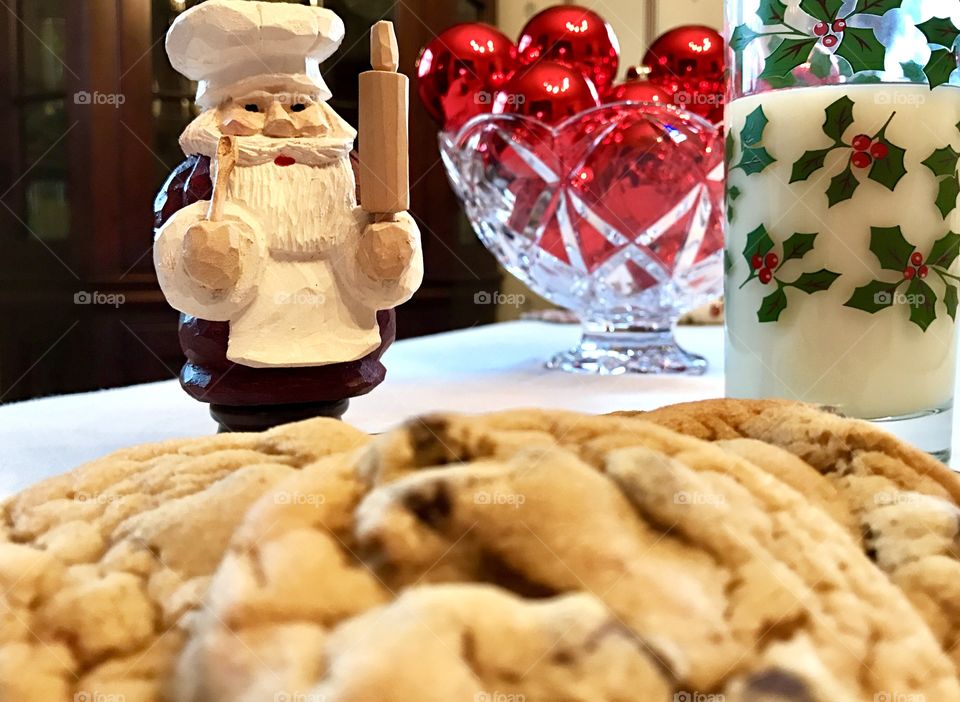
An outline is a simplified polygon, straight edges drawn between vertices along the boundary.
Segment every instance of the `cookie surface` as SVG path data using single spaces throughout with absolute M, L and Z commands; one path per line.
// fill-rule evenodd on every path
M 718 400 L 671 406 L 651 412 L 626 415 L 648 420 L 688 435 L 722 443 L 749 439 L 782 448 L 816 469 L 835 487 L 856 523 L 866 554 L 904 590 L 959 667 L 960 657 L 960 479 L 940 462 L 867 422 L 847 419 L 801 404 L 782 401 L 746 401 Z M 807 495 L 805 485 L 794 485 Z
M 272 695 L 337 702 L 428 700 L 523 699 L 529 702 L 675 699 L 676 695 L 723 694 L 730 700 L 865 700 L 880 695 L 924 695 L 927 699 L 960 700 L 956 668 L 914 606 L 864 554 L 844 493 L 809 463 L 782 449 L 756 446 L 731 433 L 731 444 L 714 445 L 641 420 L 555 412 L 517 411 L 479 417 L 442 416 L 417 420 L 352 455 L 331 456 L 278 483 L 248 511 L 209 587 L 206 606 L 196 611 L 172 683 L 172 698 L 184 702 L 252 702 Z
M 274 484 L 329 453 L 351 450 L 369 441 L 365 435 L 333 420 L 318 420 L 257 435 L 230 435 L 190 441 L 174 441 L 122 451 L 36 486 L 0 506 L 0 700 L 22 702 L 67 702 L 106 699 L 128 702 L 157 702 L 186 637 L 180 626 L 182 616 L 201 605 L 209 580 L 246 509 Z

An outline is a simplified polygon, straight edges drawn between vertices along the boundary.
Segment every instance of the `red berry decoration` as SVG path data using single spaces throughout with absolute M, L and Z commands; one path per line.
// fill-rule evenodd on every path
M 563 5 L 549 8 L 534 16 L 522 30 L 518 42 L 518 48 L 522 63 L 529 65 L 544 59 L 564 63 L 584 73 L 594 84 L 601 94 L 606 93 L 617 74 L 620 50 L 618 39 L 610 25 L 596 13 L 586 8 L 572 5 Z
M 819 22 L 814 28 L 814 35 L 823 37 L 822 36 L 826 35 L 829 29 L 827 24 L 824 22 Z
M 855 150 L 860 151 L 867 151 L 871 146 L 872 140 L 870 136 L 862 134 L 855 137 L 853 141 L 853 146 Z
M 547 124 L 554 124 L 590 108 L 600 106 L 600 100 L 596 89 L 591 80 L 571 66 L 551 61 L 540 61 L 516 74 L 494 97 L 493 112 L 497 114 L 518 114 L 528 116 Z
M 880 160 L 885 159 L 889 154 L 889 149 L 887 145 L 881 142 L 878 142 L 872 146 L 870 152 L 875 159 Z
M 768 253 L 764 260 L 765 267 L 769 269 L 774 269 L 778 266 L 779 262 L 779 257 L 774 253 Z
M 516 47 L 510 39 L 494 27 L 479 23 L 452 26 L 429 42 L 422 51 L 417 63 L 417 87 L 421 100 L 430 116 L 445 130 L 454 130 L 476 115 L 492 112 L 493 94 L 512 76 L 518 65 Z
M 915 277 L 916 273 L 916 269 L 908 266 L 903 273 L 904 279 L 911 280 Z
M 829 35 L 824 37 L 822 41 L 823 45 L 828 48 L 832 48 L 838 44 L 839 42 L 838 38 L 834 35 Z
M 759 270 L 764 267 L 764 262 L 763 257 L 758 254 L 756 254 L 752 257 L 751 262 L 752 268 L 755 270 Z
M 764 267 L 759 273 L 759 279 L 762 284 L 767 285 L 772 281 L 773 275 L 770 269 Z
M 847 26 L 846 22 L 842 19 L 838 19 L 832 24 L 832 28 L 835 33 L 840 33 L 844 32 Z
M 911 257 L 911 263 L 915 266 L 919 266 L 923 264 L 924 260 L 922 254 L 919 252 L 914 252 Z
M 724 76 L 725 64 L 725 50 L 723 38 L 716 30 L 706 26 L 690 25 L 671 29 L 653 42 L 642 63 L 650 68 L 650 82 L 663 88 L 674 97 L 675 104 L 716 124 L 722 122 L 725 90 Z
M 861 169 L 869 167 L 873 161 L 871 155 L 865 152 L 856 152 L 851 159 L 853 166 Z
M 927 277 L 929 273 L 929 268 L 925 265 L 920 267 L 917 271 L 918 275 L 922 279 Z

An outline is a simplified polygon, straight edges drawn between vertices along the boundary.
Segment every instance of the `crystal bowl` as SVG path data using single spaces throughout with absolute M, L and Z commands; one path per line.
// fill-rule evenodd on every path
M 672 335 L 681 314 L 710 301 L 722 292 L 724 170 L 722 138 L 716 127 L 697 116 L 671 106 L 629 102 L 593 108 L 552 127 L 521 115 L 481 115 L 456 132 L 440 134 L 441 152 L 448 176 L 479 238 L 507 270 L 544 298 L 575 313 L 584 324 L 580 346 L 553 358 L 547 365 L 569 371 L 600 374 L 643 373 L 703 373 L 706 361 L 679 348 Z

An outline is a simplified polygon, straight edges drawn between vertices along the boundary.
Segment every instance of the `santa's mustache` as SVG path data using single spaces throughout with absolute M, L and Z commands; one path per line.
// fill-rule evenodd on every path
M 243 167 L 260 165 L 274 161 L 280 155 L 292 158 L 298 163 L 314 166 L 322 166 L 348 157 L 353 147 L 355 134 L 343 132 L 314 137 L 271 138 L 263 135 L 233 136 L 238 150 L 238 165 Z M 180 144 L 185 154 L 198 154 L 215 157 L 219 140 L 224 135 L 212 112 L 201 115 L 189 125 L 180 138 Z

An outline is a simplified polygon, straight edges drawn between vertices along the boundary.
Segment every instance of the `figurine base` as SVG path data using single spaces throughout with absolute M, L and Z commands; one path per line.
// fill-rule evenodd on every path
M 325 417 L 340 420 L 349 407 L 349 399 L 335 401 L 298 404 L 236 406 L 210 404 L 210 413 L 219 426 L 218 433 L 251 432 L 262 432 L 281 425 L 321 417 Z

